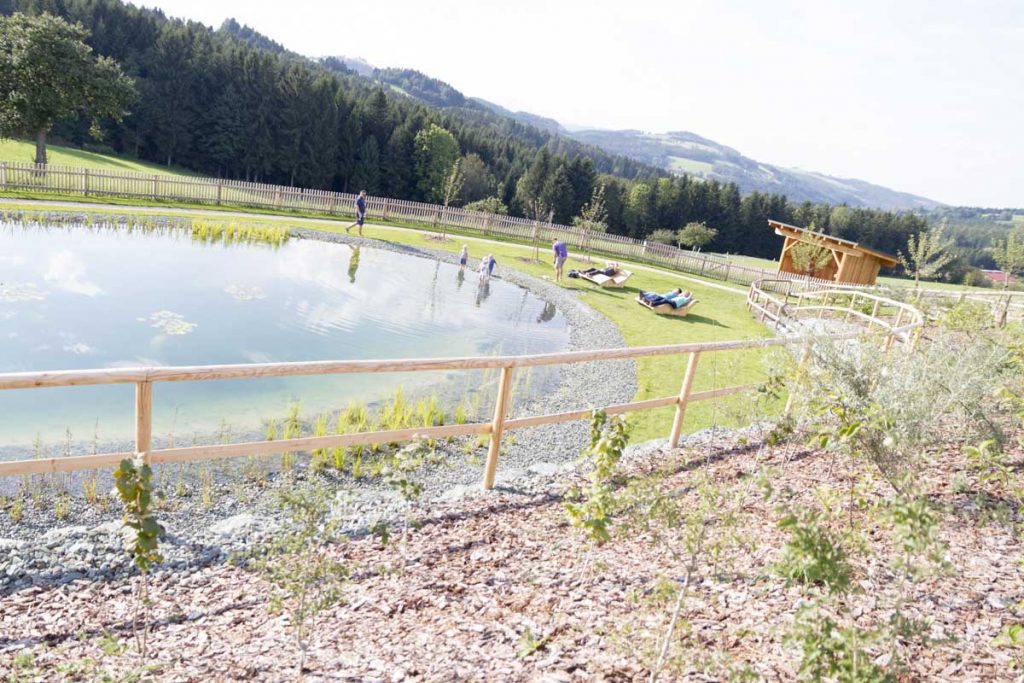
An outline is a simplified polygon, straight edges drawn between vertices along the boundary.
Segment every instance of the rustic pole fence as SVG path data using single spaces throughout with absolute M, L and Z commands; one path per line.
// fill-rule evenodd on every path
M 352 215 L 356 194 L 309 190 L 218 178 L 192 177 L 50 165 L 44 166 L 15 162 L 0 162 L 0 191 L 22 190 L 103 197 L 140 198 L 213 205 L 300 211 L 331 216 Z M 779 276 L 774 271 L 744 266 L 705 254 L 699 254 L 669 246 L 653 249 L 643 241 L 623 236 L 603 234 L 598 242 L 575 227 L 508 216 L 481 213 L 451 207 L 386 198 L 372 197 L 367 217 L 433 227 L 440 223 L 484 235 L 502 237 L 532 244 L 540 238 L 557 236 L 572 244 L 588 243 L 588 248 L 614 259 L 638 258 L 651 264 L 726 281 L 748 284 L 766 277 Z M 807 285 L 828 286 L 833 283 L 820 279 Z
M 0 374 L 0 390 L 23 390 L 36 388 L 128 384 L 135 384 L 135 453 L 115 453 L 0 462 L 0 476 L 30 475 L 114 467 L 123 459 L 139 454 L 150 464 L 189 462 L 411 440 L 417 438 L 439 439 L 462 436 L 489 436 L 489 446 L 483 481 L 484 489 L 493 488 L 505 431 L 589 418 L 592 408 L 508 419 L 514 369 L 650 357 L 689 355 L 679 394 L 603 407 L 610 414 L 622 414 L 671 406 L 676 408 L 669 439 L 674 446 L 679 442 L 688 405 L 693 402 L 714 399 L 755 389 L 756 385 L 740 385 L 693 391 L 700 356 L 729 351 L 805 345 L 803 364 L 813 343 L 823 335 L 638 347 L 515 356 L 387 360 L 310 361 L 254 364 L 94 369 Z M 253 378 L 372 373 L 417 372 L 497 369 L 501 371 L 492 419 L 488 422 L 448 425 L 262 441 L 153 449 L 153 385 L 165 382 L 197 382 Z M 767 319 L 777 320 L 789 307 L 760 288 L 752 287 L 747 303 L 754 309 L 763 309 Z M 916 313 L 910 322 L 895 326 L 885 321 L 879 321 L 888 331 L 888 339 L 907 342 L 923 324 L 922 316 L 913 308 L 898 302 L 886 302 Z M 832 340 L 857 338 L 861 331 L 826 336 Z

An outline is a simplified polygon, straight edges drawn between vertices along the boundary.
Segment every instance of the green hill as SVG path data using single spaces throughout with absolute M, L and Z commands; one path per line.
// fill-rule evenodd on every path
M 103 154 L 96 153 L 74 148 L 54 145 L 47 145 L 48 164 L 81 167 L 114 171 L 125 171 L 151 173 L 166 175 L 195 175 L 184 170 Z M 27 141 L 5 139 L 0 141 L 0 161 L 30 163 L 35 159 L 35 144 Z

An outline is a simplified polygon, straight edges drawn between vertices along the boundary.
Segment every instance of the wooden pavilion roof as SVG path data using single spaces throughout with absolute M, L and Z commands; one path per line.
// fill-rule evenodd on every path
M 823 242 L 825 246 L 836 251 L 860 256 L 865 254 L 873 256 L 885 265 L 890 267 L 898 264 L 899 260 L 896 256 L 867 247 L 856 242 L 817 232 L 773 220 L 768 220 L 769 226 L 774 228 L 776 234 L 786 237 L 791 237 L 798 240 L 805 235 L 813 235 L 814 239 Z

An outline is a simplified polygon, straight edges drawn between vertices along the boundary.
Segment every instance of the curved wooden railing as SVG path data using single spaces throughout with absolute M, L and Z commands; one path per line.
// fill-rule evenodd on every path
M 812 318 L 841 319 L 845 324 L 854 321 L 869 331 L 885 333 L 885 349 L 890 348 L 895 341 L 912 350 L 926 322 L 923 313 L 912 305 L 863 290 L 841 287 L 830 289 L 793 291 L 792 280 L 765 279 L 756 281 L 748 289 L 747 308 L 762 321 L 778 329 L 801 330 L 800 321 Z
M 950 304 L 969 303 L 985 305 L 991 312 L 996 325 L 1004 326 L 1008 323 L 1024 323 L 1024 292 L 1009 290 L 980 291 L 974 290 L 944 290 L 923 288 L 919 290 L 907 290 L 910 297 L 916 304 L 922 307 L 927 307 L 931 304 L 942 302 Z
M 679 443 L 687 404 L 751 390 L 756 385 L 741 385 L 694 392 L 692 388 L 701 354 L 792 345 L 811 342 L 814 337 L 780 337 L 771 339 L 726 341 L 528 355 L 398 360 L 352 360 L 174 367 L 146 367 L 0 374 L 0 390 L 26 390 L 34 388 L 121 384 L 135 384 L 135 451 L 0 462 L 0 476 L 37 474 L 116 467 L 121 460 L 139 454 L 150 463 L 173 463 L 403 441 L 421 437 L 436 439 L 458 436 L 489 435 L 490 441 L 484 476 L 484 488 L 490 489 L 494 482 L 503 431 L 583 419 L 590 415 L 590 409 L 507 419 L 507 412 L 514 371 L 520 368 L 660 356 L 689 355 L 679 394 L 603 407 L 611 415 L 671 406 L 676 408 L 669 438 L 672 447 Z M 251 442 L 154 449 L 152 445 L 152 412 L 154 384 L 182 381 L 198 382 L 269 377 L 481 369 L 501 369 L 500 380 L 492 420 L 485 422 Z M 853 338 L 858 332 L 837 337 Z

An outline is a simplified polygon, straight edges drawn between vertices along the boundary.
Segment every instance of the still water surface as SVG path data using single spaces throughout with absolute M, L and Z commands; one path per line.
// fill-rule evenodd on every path
M 404 358 L 551 352 L 567 348 L 569 332 L 563 315 L 522 287 L 498 280 L 480 286 L 475 273 L 445 263 L 371 248 L 293 239 L 279 247 L 259 244 L 204 244 L 179 231 L 142 232 L 80 227 L 40 229 L 0 223 L 0 372 L 93 368 L 344 359 Z M 372 402 L 389 396 L 400 384 L 411 397 L 438 389 L 451 405 L 494 381 L 485 372 L 358 375 L 160 384 L 154 386 L 154 434 L 179 444 L 260 430 L 265 419 L 283 417 L 292 403 L 301 402 L 303 414 L 342 408 L 352 399 Z M 73 442 L 125 440 L 132 435 L 133 385 L 0 391 L 0 446 L 27 446 L 37 438 L 48 444 L 63 441 L 70 430 Z M 519 393 L 537 394 L 551 387 L 552 370 L 535 374 Z

